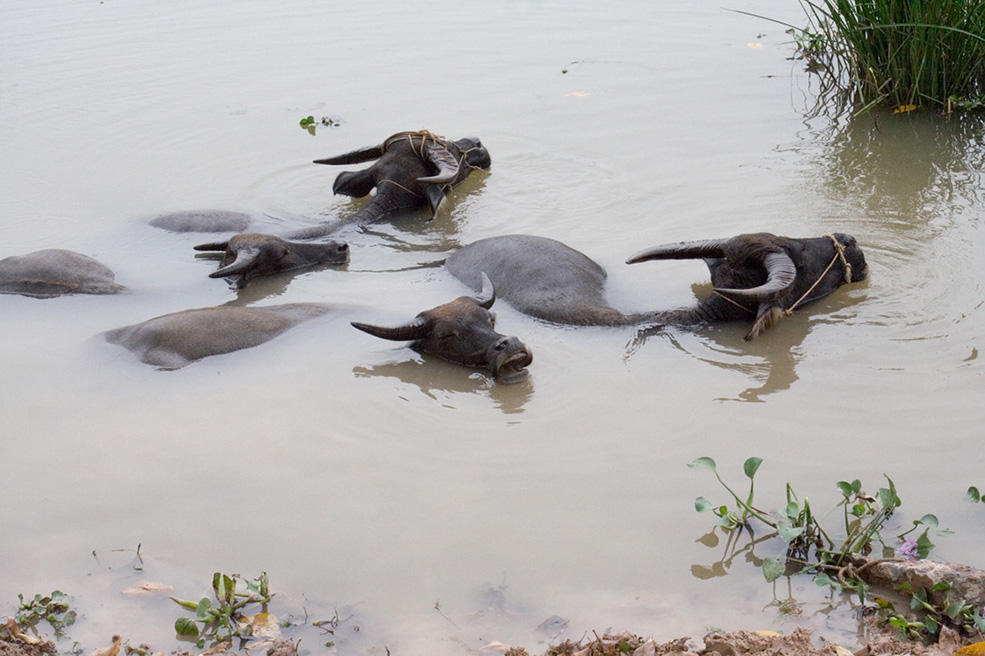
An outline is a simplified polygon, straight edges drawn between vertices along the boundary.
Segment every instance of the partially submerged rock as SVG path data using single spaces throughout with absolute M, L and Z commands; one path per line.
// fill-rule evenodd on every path
M 68 294 L 112 294 L 122 291 L 124 287 L 116 283 L 113 271 L 95 259 L 73 251 L 60 249 L 46 249 L 20 256 L 13 256 L 0 260 L 0 293 L 18 294 L 40 298 L 50 298 Z
M 852 556 L 849 560 L 850 569 L 846 572 L 846 576 L 863 580 L 870 585 L 877 586 L 890 590 L 896 590 L 902 584 L 908 585 L 911 590 L 926 589 L 930 602 L 937 605 L 946 605 L 945 599 L 949 594 L 951 599 L 961 599 L 975 606 L 985 605 L 985 571 L 960 564 L 937 562 L 925 560 L 887 559 L 872 559 L 861 556 Z M 942 587 L 940 584 L 946 584 L 947 590 L 935 589 Z
M 254 307 L 229 306 L 186 310 L 157 317 L 141 323 L 108 331 L 104 335 L 108 342 L 122 346 L 137 354 L 143 362 L 165 369 L 177 369 L 202 358 L 257 346 L 274 338 L 303 322 L 328 313 L 332 306 L 314 303 L 295 303 L 274 306 Z

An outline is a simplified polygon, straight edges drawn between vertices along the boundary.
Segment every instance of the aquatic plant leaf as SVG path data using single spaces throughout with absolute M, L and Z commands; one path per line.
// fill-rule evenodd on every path
M 196 616 L 200 619 L 207 619 L 211 608 L 211 602 L 207 597 L 203 597 L 198 603 L 195 609 L 196 611 Z
M 777 531 L 781 539 L 788 544 L 804 533 L 804 527 L 794 527 L 781 519 L 777 524 Z
M 173 596 L 168 597 L 182 607 L 191 610 L 197 610 L 198 604 L 192 601 L 179 599 Z
M 194 620 L 186 617 L 176 619 L 175 624 L 175 631 L 178 636 L 190 637 L 199 635 L 199 630 Z
M 746 476 L 752 479 L 755 475 L 763 461 L 763 458 L 751 457 L 744 462 L 744 472 Z
M 783 561 L 779 558 L 768 558 L 763 561 L 762 569 L 764 576 L 768 582 L 772 582 L 778 579 L 783 574 L 785 567 Z
M 973 486 L 970 486 L 964 498 L 965 501 L 974 502 L 978 502 L 982 501 L 982 496 L 977 487 Z
M 696 469 L 706 469 L 715 471 L 717 466 L 714 460 L 709 457 L 701 457 L 696 459 L 687 465 L 689 468 Z
M 705 498 L 699 495 L 694 502 L 695 508 L 697 512 L 705 512 L 709 511 L 713 508 L 713 504 Z

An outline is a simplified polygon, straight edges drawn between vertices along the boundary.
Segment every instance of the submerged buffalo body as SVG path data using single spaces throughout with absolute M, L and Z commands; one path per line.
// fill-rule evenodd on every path
M 167 231 L 180 233 L 193 232 L 219 233 L 224 232 L 244 232 L 257 224 L 257 217 L 247 213 L 233 211 L 204 209 L 206 210 L 184 210 L 157 216 L 149 221 L 150 225 Z
M 308 242 L 288 241 L 271 235 L 255 233 L 239 234 L 226 241 L 198 245 L 193 248 L 198 251 L 220 251 L 224 253 L 218 269 L 209 275 L 213 278 L 229 278 L 237 287 L 242 288 L 252 279 L 262 276 L 319 265 L 340 265 L 348 262 L 350 255 L 348 245 L 342 241 L 329 240 L 320 242 Z
M 274 338 L 303 322 L 328 313 L 332 307 L 323 304 L 309 303 L 296 303 L 252 308 L 228 306 L 187 310 L 160 316 L 141 323 L 108 331 L 104 335 L 107 342 L 122 346 L 139 355 L 143 362 L 165 369 L 177 369 L 202 358 L 257 346 Z
M 49 298 L 69 294 L 112 294 L 122 291 L 124 287 L 116 283 L 114 272 L 95 259 L 72 251 L 60 249 L 47 249 L 20 256 L 13 256 L 0 260 L 0 293 L 18 294 L 41 298 Z
M 410 346 L 419 352 L 432 354 L 454 363 L 470 367 L 488 370 L 498 382 L 512 383 L 527 379 L 527 368 L 532 361 L 532 353 L 517 337 L 500 335 L 494 328 L 495 316 L 489 309 L 495 300 L 495 292 L 487 277 L 481 276 L 482 291 L 476 296 L 465 296 L 418 314 L 412 321 L 398 327 L 382 327 L 353 321 L 353 326 L 372 335 L 390 340 L 411 342 Z
M 315 160 L 317 164 L 344 165 L 376 161 L 369 167 L 359 171 L 344 171 L 338 175 L 333 185 L 333 193 L 359 198 L 366 196 L 375 188 L 376 193 L 372 200 L 344 222 L 364 224 L 383 220 L 396 214 L 428 206 L 434 214 L 450 189 L 462 182 L 476 169 L 488 169 L 491 165 L 491 156 L 478 138 L 464 138 L 456 141 L 448 140 L 426 131 L 396 133 L 379 145 L 328 158 Z M 339 223 L 305 229 L 291 234 L 295 238 L 311 238 L 329 234 L 343 224 Z
M 453 275 L 477 289 L 483 272 L 489 276 L 500 296 L 522 312 L 548 321 L 573 325 L 624 325 L 647 324 L 688 325 L 735 320 L 755 320 L 747 339 L 758 336 L 787 311 L 827 295 L 846 282 L 862 281 L 867 273 L 863 254 L 852 236 L 838 234 L 820 238 L 792 239 L 761 233 L 725 239 L 673 244 L 648 249 L 628 259 L 629 264 L 654 259 L 704 259 L 708 264 L 716 293 L 692 308 L 625 314 L 609 306 L 604 293 L 606 271 L 589 257 L 555 240 L 527 235 L 510 235 L 480 240 L 457 251 L 446 260 L 446 266 Z

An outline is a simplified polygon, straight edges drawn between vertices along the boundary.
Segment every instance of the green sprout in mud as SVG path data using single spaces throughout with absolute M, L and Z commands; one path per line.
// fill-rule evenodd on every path
M 74 624 L 76 617 L 76 611 L 70 609 L 69 603 L 70 597 L 62 592 L 55 589 L 50 595 L 44 596 L 37 594 L 32 599 L 25 601 L 23 595 L 17 594 L 20 604 L 14 618 L 18 625 L 22 627 L 34 627 L 43 620 L 48 622 L 52 627 L 56 637 L 64 637 L 65 628 Z
M 770 513 L 755 505 L 755 476 L 764 460 L 755 457 L 745 460 L 743 471 L 749 482 L 748 494 L 741 495 L 722 479 L 712 458 L 701 457 L 688 464 L 691 469 L 710 470 L 732 499 L 732 504 L 715 504 L 702 496 L 694 501 L 698 512 L 710 512 L 717 518 L 715 524 L 730 536 L 726 552 L 736 549 L 738 536 L 745 530 L 750 536 L 749 549 L 762 542 L 778 537 L 783 543 L 783 553 L 777 557 L 757 558 L 750 551 L 748 559 L 759 564 L 767 581 L 773 582 L 785 575 L 811 573 L 816 584 L 853 593 L 864 603 L 870 587 L 858 574 L 865 566 L 855 569 L 859 558 L 917 560 L 926 558 L 934 547 L 929 535 L 950 533 L 938 529 L 938 518 L 930 513 L 914 521 L 909 529 L 888 537 L 887 523 L 902 503 L 892 479 L 886 477 L 887 485 L 873 494 L 865 492 L 860 480 L 836 482 L 841 498 L 834 508 L 820 517 L 816 514 L 808 498 L 799 497 L 791 484 L 787 483 L 785 504 L 779 512 Z M 931 603 L 929 591 L 937 599 L 942 591 L 950 591 L 946 583 L 929 590 L 898 586 L 896 591 L 909 596 L 911 609 L 920 613 L 917 619 L 908 619 L 896 611 L 891 602 L 877 598 L 876 602 L 886 621 L 900 630 L 900 637 L 930 639 L 936 636 L 941 626 L 950 626 L 962 631 L 985 630 L 981 609 L 946 594 L 943 603 Z M 711 569 L 701 568 L 702 575 L 719 575 L 734 557 L 734 553 Z M 985 501 L 976 488 L 970 488 L 965 498 L 974 502 Z M 755 523 L 766 525 L 773 533 L 755 537 Z M 702 542 L 716 542 L 712 531 Z
M 179 617 L 175 623 L 175 630 L 178 636 L 186 638 L 198 638 L 197 647 L 204 647 L 208 641 L 216 642 L 231 641 L 235 638 L 248 639 L 252 634 L 252 624 L 247 622 L 242 610 L 250 603 L 260 604 L 263 613 L 272 596 L 269 592 L 268 576 L 264 571 L 258 579 L 248 580 L 234 574 L 232 576 L 217 572 L 213 576 L 212 587 L 216 601 L 215 605 L 207 596 L 196 602 L 171 597 L 171 599 L 184 608 L 195 612 L 195 617 Z M 239 583 L 244 585 L 246 591 L 236 591 Z

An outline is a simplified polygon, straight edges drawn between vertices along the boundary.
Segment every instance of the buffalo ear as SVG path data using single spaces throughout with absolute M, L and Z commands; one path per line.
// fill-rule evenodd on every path
M 197 245 L 192 248 L 197 251 L 225 251 L 228 247 L 229 241 L 224 241 L 222 242 L 214 242 L 203 244 Z
M 351 322 L 352 326 L 371 335 L 385 339 L 396 341 L 410 341 L 420 339 L 426 337 L 430 329 L 427 320 L 422 317 L 418 317 L 408 323 L 397 327 L 383 327 L 357 322 Z
M 765 302 L 760 304 L 757 317 L 750 332 L 743 338 L 747 341 L 750 341 L 774 326 L 784 316 L 784 312 L 779 305 L 771 303 Z
M 424 189 L 424 194 L 428 201 L 432 211 L 432 215 L 430 221 L 437 217 L 436 216 L 440 206 L 445 198 L 444 188 L 437 185 L 427 185 Z
M 333 184 L 333 194 L 341 194 L 357 198 L 363 197 L 369 194 L 376 185 L 375 177 L 369 168 L 364 170 L 352 172 L 347 171 L 339 174 Z

